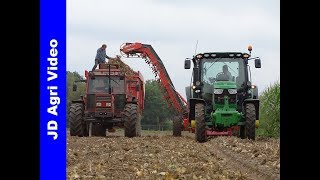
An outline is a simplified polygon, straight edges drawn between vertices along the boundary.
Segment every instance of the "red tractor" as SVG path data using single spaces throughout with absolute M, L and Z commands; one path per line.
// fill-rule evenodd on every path
M 144 108 L 144 89 L 145 89 L 143 76 L 140 72 L 130 71 L 132 73 L 125 72 L 124 69 L 119 68 L 119 64 L 111 64 L 108 63 L 104 64 L 99 64 L 99 68 L 93 71 L 85 71 L 85 79 L 76 81 L 73 84 L 73 91 L 77 90 L 76 82 L 83 82 L 86 84 L 85 95 L 78 100 L 73 100 L 69 110 L 69 116 L 70 136 L 106 136 L 106 130 L 113 132 L 115 131 L 114 127 L 124 128 L 124 135 L 127 137 L 131 137 L 140 136 L 141 132 L 141 114 Z

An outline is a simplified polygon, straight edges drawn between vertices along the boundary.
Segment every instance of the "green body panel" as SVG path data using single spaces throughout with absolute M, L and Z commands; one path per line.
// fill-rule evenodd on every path
M 236 89 L 237 87 L 235 82 L 229 81 L 218 81 L 214 83 L 214 88 L 217 89 Z
M 231 127 L 236 125 L 240 122 L 243 117 L 243 114 L 238 112 L 236 108 L 237 108 L 237 104 L 233 103 L 229 104 L 228 100 L 230 96 L 226 95 L 222 98 L 224 99 L 223 103 L 219 103 L 215 102 L 213 104 L 213 108 L 215 111 L 211 113 L 212 124 L 216 127 L 226 128 Z M 237 88 L 235 82 L 229 81 L 219 81 L 214 83 L 214 88 L 217 89 L 235 89 Z

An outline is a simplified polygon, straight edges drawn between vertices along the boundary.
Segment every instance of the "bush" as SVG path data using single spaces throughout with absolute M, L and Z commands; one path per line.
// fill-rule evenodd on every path
M 276 81 L 276 82 L 265 89 L 260 96 L 260 127 L 257 132 L 257 134 L 261 136 L 272 137 L 279 137 L 280 135 L 280 85 L 279 81 Z

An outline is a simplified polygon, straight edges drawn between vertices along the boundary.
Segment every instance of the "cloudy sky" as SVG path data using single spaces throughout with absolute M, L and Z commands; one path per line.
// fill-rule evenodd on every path
M 260 57 L 262 62 L 262 69 L 254 69 L 254 63 L 250 61 L 253 83 L 259 86 L 259 93 L 274 82 L 280 79 L 280 1 L 276 0 L 229 0 L 223 1 L 215 0 L 118 0 L 67 0 L 67 70 L 76 71 L 83 75 L 85 70 L 92 69 L 97 48 L 104 44 L 108 44 L 107 55 L 113 57 L 120 54 L 120 45 L 126 42 L 139 42 L 152 45 L 162 60 L 177 90 L 185 97 L 185 86 L 190 85 L 191 70 L 184 70 L 184 58 L 191 58 L 195 53 L 227 51 L 247 52 L 247 47 L 250 43 L 253 47 L 252 55 Z M 135 58 L 121 58 L 135 70 L 143 73 L 145 80 L 155 78 L 150 68 L 143 59 Z

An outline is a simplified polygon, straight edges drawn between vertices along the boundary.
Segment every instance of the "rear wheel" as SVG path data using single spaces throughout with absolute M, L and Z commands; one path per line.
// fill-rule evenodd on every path
M 195 131 L 196 141 L 202 143 L 200 142 L 205 142 L 207 140 L 206 133 L 205 115 L 205 113 L 204 104 L 200 103 L 199 103 L 195 105 Z
M 177 117 L 174 117 L 173 122 L 173 136 L 181 136 L 181 132 L 182 128 L 181 120 L 179 116 L 175 116 Z
M 88 136 L 88 131 L 85 123 L 83 118 L 84 108 L 83 110 L 83 105 L 79 103 L 75 103 L 70 105 L 69 117 L 70 135 L 73 136 L 77 136 L 81 137 L 84 136 Z
M 134 104 L 126 104 L 125 108 L 124 109 L 124 116 L 125 120 L 124 124 L 125 132 L 124 130 L 125 136 L 126 137 L 132 137 L 141 136 L 141 116 L 139 113 L 138 109 L 138 105 Z
M 94 124 L 92 124 L 92 136 L 102 136 L 102 137 L 106 136 L 106 129 L 103 125 L 96 123 Z

